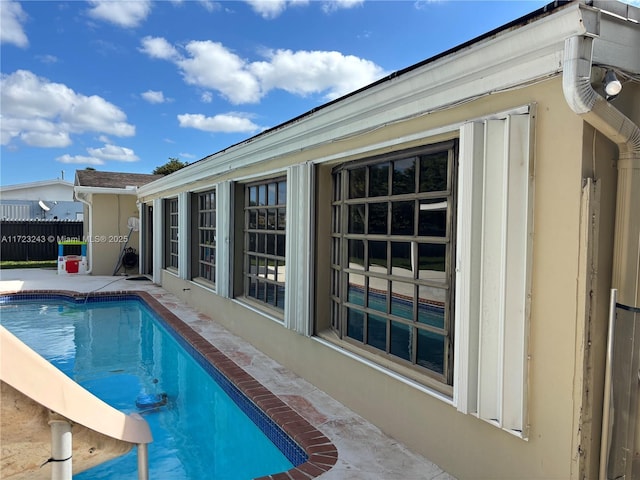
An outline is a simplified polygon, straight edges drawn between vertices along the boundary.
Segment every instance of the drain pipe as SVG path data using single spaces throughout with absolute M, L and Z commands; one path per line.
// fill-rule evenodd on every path
M 565 42 L 563 78 L 563 89 L 565 98 L 570 108 L 619 147 L 615 228 L 614 237 L 612 288 L 617 290 L 619 303 L 638 308 L 640 297 L 640 216 L 637 211 L 640 204 L 640 128 L 632 121 L 595 91 L 591 85 L 592 54 L 594 38 L 585 36 L 569 37 Z M 610 439 L 608 434 L 609 408 L 612 393 L 608 390 L 604 392 L 603 423 L 600 458 L 600 479 L 606 479 L 607 459 Z M 612 360 L 610 351 L 608 351 L 606 361 L 609 369 Z
M 86 194 L 80 192 L 76 192 L 75 195 L 76 199 L 87 206 L 88 210 L 88 228 L 87 235 L 89 240 L 88 245 L 88 268 L 85 274 L 91 274 L 93 265 L 93 256 L 92 221 L 92 204 L 82 197 Z

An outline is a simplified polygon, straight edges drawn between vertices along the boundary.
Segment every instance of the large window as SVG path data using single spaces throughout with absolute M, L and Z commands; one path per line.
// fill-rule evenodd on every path
M 165 267 L 168 268 L 178 269 L 178 198 L 172 198 L 165 200 Z
M 286 270 L 285 254 L 286 202 L 286 178 L 278 178 L 244 185 L 244 220 L 243 291 L 246 296 L 280 310 L 284 309 L 285 282 Z
M 452 384 L 453 307 L 452 294 L 454 252 L 456 143 L 449 142 L 422 149 L 340 165 L 333 170 L 331 272 L 332 326 L 341 338 L 365 349 L 424 372 L 447 384 Z
M 192 194 L 192 200 L 191 204 L 192 212 L 192 277 L 211 283 L 215 283 L 216 253 L 216 190 L 196 193 Z

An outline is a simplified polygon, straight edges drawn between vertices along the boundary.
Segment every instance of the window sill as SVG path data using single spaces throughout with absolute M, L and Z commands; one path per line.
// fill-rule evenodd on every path
M 163 271 L 172 275 L 176 277 L 179 277 L 178 270 L 170 267 L 165 267 L 163 270 Z
M 201 277 L 196 277 L 191 279 L 191 283 L 195 284 L 196 285 L 213 293 L 217 293 L 216 284 L 204 279 Z
M 266 305 L 253 300 L 249 297 L 244 296 L 240 296 L 232 299 L 235 302 L 262 316 L 271 320 L 283 326 L 284 326 L 284 313 L 278 310 L 270 308 Z
M 445 385 L 425 375 L 386 359 L 382 357 L 358 348 L 348 342 L 341 339 L 331 330 L 323 330 L 311 338 L 334 350 L 372 368 L 426 394 L 453 406 L 453 387 L 449 385 Z

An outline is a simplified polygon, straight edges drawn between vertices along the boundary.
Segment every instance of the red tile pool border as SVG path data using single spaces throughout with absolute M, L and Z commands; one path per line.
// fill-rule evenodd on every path
M 85 293 L 61 290 L 24 290 L 26 291 L 2 292 L 1 296 L 26 295 L 55 295 L 68 296 L 76 299 L 90 297 L 136 296 L 149 305 L 165 322 L 229 380 L 250 400 L 257 406 L 304 450 L 308 457 L 308 461 L 286 471 L 260 477 L 254 480 L 305 480 L 315 478 L 330 470 L 336 463 L 338 458 L 337 449 L 330 439 L 274 394 L 203 337 L 190 326 L 184 322 L 163 305 L 148 292 L 133 290 Z

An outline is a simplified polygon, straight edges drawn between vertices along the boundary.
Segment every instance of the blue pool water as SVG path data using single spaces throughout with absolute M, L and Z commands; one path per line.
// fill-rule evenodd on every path
M 55 299 L 32 301 L 14 301 L 0 304 L 0 319 L 3 326 L 77 382 L 112 406 L 126 413 L 140 412 L 150 425 L 154 439 L 149 448 L 150 478 L 173 480 L 243 480 L 284 471 L 303 461 L 299 452 L 288 452 L 289 458 L 267 437 L 284 433 L 269 431 L 269 424 L 261 430 L 245 413 L 242 400 L 238 405 L 204 367 L 180 345 L 144 303 L 136 300 L 103 301 L 86 303 Z M 75 480 L 112 479 L 137 479 L 137 457 L 135 448 L 128 454 L 75 476 Z M 136 399 L 144 400 L 144 395 L 166 394 L 167 405 L 148 410 L 136 406 Z

